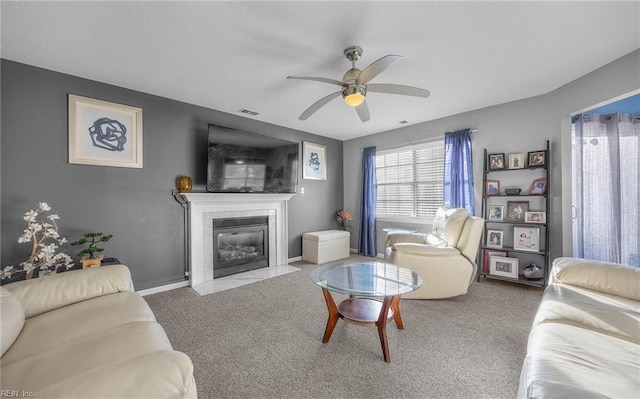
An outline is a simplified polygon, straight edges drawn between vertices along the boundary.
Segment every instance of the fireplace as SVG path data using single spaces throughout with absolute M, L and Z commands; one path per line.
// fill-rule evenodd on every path
M 268 216 L 261 217 L 213 219 L 213 277 L 217 278 L 270 266 L 269 265 L 268 224 Z
M 287 231 L 288 221 L 287 202 L 295 194 L 276 194 L 266 193 L 262 194 L 236 193 L 192 193 L 180 194 L 188 200 L 189 214 L 189 258 L 191 286 L 202 294 L 213 292 L 211 287 L 222 285 L 226 287 L 236 283 L 248 281 L 247 274 L 268 275 L 280 273 L 282 269 L 293 270 L 299 270 L 288 265 L 288 246 L 289 242 Z M 268 219 L 267 236 L 264 245 L 266 249 L 265 256 L 268 260 L 268 266 L 258 269 L 214 279 L 214 260 L 217 256 L 217 252 L 214 248 L 214 240 L 213 221 L 219 219 L 246 218 L 255 218 L 263 217 Z

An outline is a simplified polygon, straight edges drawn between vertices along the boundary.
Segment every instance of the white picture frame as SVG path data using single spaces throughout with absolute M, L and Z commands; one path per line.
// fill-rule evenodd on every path
M 518 277 L 519 259 L 517 258 L 506 257 L 496 256 L 490 256 L 490 261 L 489 274 L 504 277 L 512 278 L 517 279 Z
M 504 219 L 504 206 L 502 205 L 489 205 L 489 207 L 488 220 L 493 221 L 503 221 Z
M 538 211 L 528 211 L 530 212 L 525 212 L 525 223 L 546 223 L 546 212 Z
M 521 169 L 525 168 L 525 157 L 524 153 L 511 153 L 513 154 L 508 154 L 508 169 Z
M 75 164 L 135 168 L 143 168 L 143 117 L 142 108 L 135 107 L 69 94 L 68 99 L 68 163 Z
M 316 180 L 327 180 L 327 172 L 326 157 L 327 147 L 324 145 L 303 141 L 303 158 L 302 156 L 303 179 Z
M 534 252 L 540 252 L 540 228 L 536 227 L 514 227 L 514 239 L 513 248 L 516 250 Z
M 497 230 L 487 230 L 486 247 L 491 248 L 503 248 L 503 231 Z

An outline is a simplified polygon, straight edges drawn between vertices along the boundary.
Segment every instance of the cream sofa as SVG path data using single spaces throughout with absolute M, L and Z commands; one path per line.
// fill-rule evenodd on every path
M 534 321 L 521 374 L 518 398 L 610 398 L 623 399 L 640 397 L 640 268 L 574 258 L 558 258 L 554 262 L 550 275 L 550 285 L 546 288 Z
M 391 247 L 390 258 L 391 263 L 410 268 L 423 278 L 423 285 L 417 290 L 402 297 L 408 299 L 431 299 L 446 298 L 466 294 L 469 286 L 477 273 L 477 266 L 475 261 L 484 225 L 482 218 L 470 216 L 466 209 L 458 208 L 439 208 L 433 222 L 432 234 L 410 233 L 392 233 L 387 236 L 387 246 Z
M 13 396 L 43 398 L 191 398 L 197 397 L 192 361 L 183 353 L 174 351 L 162 327 L 157 323 L 151 310 L 142 297 L 134 291 L 129 270 L 123 264 L 66 272 L 52 276 L 17 282 L 0 287 L 1 331 L 1 389 Z

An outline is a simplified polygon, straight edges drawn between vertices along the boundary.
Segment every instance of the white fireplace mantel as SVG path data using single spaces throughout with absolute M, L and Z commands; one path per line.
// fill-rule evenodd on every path
M 190 282 L 193 286 L 213 279 L 213 229 L 211 221 L 218 218 L 253 216 L 269 216 L 269 268 L 288 264 L 288 201 L 294 194 L 246 193 L 181 193 L 187 199 L 189 206 L 190 277 Z

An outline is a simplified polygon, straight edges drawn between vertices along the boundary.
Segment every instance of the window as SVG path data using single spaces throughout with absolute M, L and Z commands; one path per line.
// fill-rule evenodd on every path
M 379 218 L 391 218 L 395 219 L 410 218 L 420 218 L 432 220 L 438 208 L 443 205 L 444 142 L 443 139 L 429 143 L 390 150 L 378 151 L 376 157 L 377 203 L 376 211 Z

